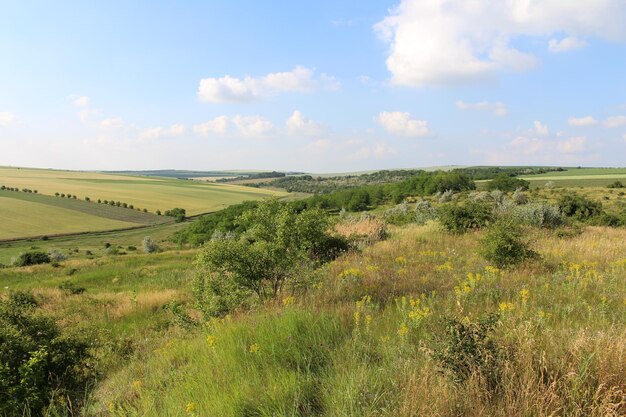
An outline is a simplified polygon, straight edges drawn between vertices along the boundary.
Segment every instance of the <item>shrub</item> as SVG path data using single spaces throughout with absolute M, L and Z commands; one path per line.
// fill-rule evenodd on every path
M 562 225 L 565 222 L 563 216 L 558 206 L 552 205 L 543 202 L 541 203 L 531 203 L 514 207 L 512 213 L 515 220 L 524 225 L 543 228 L 555 228 Z
M 467 320 L 445 319 L 445 337 L 441 339 L 433 355 L 445 371 L 449 372 L 454 381 L 458 383 L 465 383 L 472 375 L 477 375 L 483 379 L 487 389 L 493 391 L 498 387 L 502 374 L 503 366 L 507 357 L 506 350 L 492 337 L 500 316 L 494 314 L 474 322 Z
M 618 188 L 625 188 L 624 184 L 620 181 L 615 181 L 607 186 L 607 188 L 615 189 Z
M 528 203 L 528 196 L 520 189 L 518 189 L 513 193 L 512 198 L 513 202 L 518 205 L 522 205 Z
M 51 263 L 51 258 L 47 253 L 38 251 L 31 251 L 33 252 L 28 252 L 20 254 L 16 260 L 15 259 L 14 266 L 20 267 L 33 265 Z
M 496 190 L 512 192 L 518 189 L 524 190 L 528 190 L 531 184 L 527 181 L 519 178 L 513 177 L 505 173 L 501 173 L 492 180 L 488 182 L 486 186 L 487 190 Z
M 53 399 L 62 403 L 67 399 L 67 407 L 77 403 L 84 395 L 83 391 L 91 373 L 88 363 L 90 357 L 88 353 L 88 344 L 78 339 L 62 335 L 60 331 L 53 320 L 35 312 L 36 302 L 30 293 L 14 292 L 9 294 L 8 299 L 0 299 L 0 416 L 41 415 Z
M 144 252 L 147 253 L 153 253 L 157 251 L 158 247 L 152 238 L 148 236 L 145 236 L 142 242 L 142 247 Z
M 581 221 L 585 221 L 593 217 L 600 215 L 603 211 L 601 202 L 588 199 L 577 194 L 566 194 L 558 200 L 559 207 L 563 214 Z
M 72 295 L 79 295 L 85 292 L 86 288 L 78 286 L 74 283 L 73 282 L 68 280 L 60 284 L 58 287 L 60 289 L 67 292 Z
M 58 262 L 63 261 L 67 259 L 67 255 L 63 254 L 64 253 L 54 250 L 53 250 L 49 252 L 49 254 L 51 261 L 56 262 Z
M 524 260 L 535 256 L 534 252 L 529 249 L 526 242 L 522 238 L 522 228 L 516 223 L 508 218 L 497 222 L 490 227 L 486 235 L 481 241 L 483 255 L 490 263 L 499 268 L 504 268 L 516 265 Z
M 445 229 L 451 233 L 460 234 L 464 233 L 470 230 L 475 230 L 487 226 L 493 219 L 493 211 L 491 206 L 483 203 L 470 201 L 463 205 L 459 204 L 448 204 L 441 207 L 438 212 L 438 217 L 440 222 Z
M 185 218 L 186 214 L 186 210 L 182 208 L 175 208 L 170 210 L 166 210 L 164 213 L 165 216 L 174 217 L 176 222 L 182 222 Z

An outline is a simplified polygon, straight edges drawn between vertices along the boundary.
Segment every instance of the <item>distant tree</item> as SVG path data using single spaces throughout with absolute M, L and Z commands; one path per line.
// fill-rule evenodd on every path
M 148 211 L 145 207 L 143 210 L 144 213 L 148 213 Z
M 32 252 L 28 252 L 20 254 L 14 264 L 14 266 L 27 266 L 48 263 L 51 261 L 50 257 L 47 253 L 38 251 L 34 251 Z
M 155 215 L 161 216 L 162 215 L 161 211 L 157 209 L 155 213 L 157 214 Z
M 36 189 L 32 191 L 36 194 L 38 193 L 38 190 L 37 191 Z
M 61 198 L 64 198 L 65 196 L 64 192 L 63 194 L 62 192 L 60 195 Z
M 154 241 L 150 236 L 145 236 L 142 242 L 142 247 L 145 253 L 153 253 L 157 251 L 158 247 Z
M 89 197 L 85 197 L 85 201 L 90 202 L 91 201 Z
M 128 208 L 128 204 L 126 203 L 122 203 L 122 207 L 124 208 Z
M 97 201 L 98 204 L 101 204 L 102 202 L 101 198 L 100 200 L 99 198 Z
M 505 173 L 501 173 L 492 180 L 487 183 L 487 190 L 491 191 L 494 190 L 498 190 L 502 191 L 513 192 L 519 189 L 521 191 L 528 190 L 530 186 L 529 182 L 525 180 L 511 176 Z
M 186 210 L 182 208 L 175 208 L 170 210 L 166 210 L 164 213 L 165 216 L 174 217 L 176 222 L 182 222 L 185 218 L 186 214 Z

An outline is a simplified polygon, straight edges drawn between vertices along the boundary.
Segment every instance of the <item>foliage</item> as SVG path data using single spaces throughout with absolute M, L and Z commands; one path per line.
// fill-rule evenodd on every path
M 12 266 L 16 266 L 20 267 L 41 264 L 50 263 L 51 261 L 50 255 L 44 252 L 36 251 L 31 251 L 33 252 L 28 252 L 20 254 Z
M 186 212 L 187 211 L 183 208 L 173 208 L 175 209 L 166 210 L 163 214 L 166 216 L 175 218 L 176 223 L 177 222 L 181 222 L 185 220 Z
M 146 236 L 142 241 L 142 247 L 144 252 L 147 253 L 153 253 L 157 251 L 158 251 L 158 247 L 156 243 L 150 236 Z
M 561 212 L 566 216 L 574 218 L 581 221 L 585 221 L 593 217 L 600 215 L 603 211 L 601 202 L 592 200 L 573 193 L 568 193 L 559 198 L 558 203 Z
M 512 213 L 508 213 L 504 215 L 512 215 L 515 220 L 524 225 L 543 228 L 555 228 L 562 225 L 564 223 L 564 219 L 559 207 L 543 202 L 534 202 L 518 206 L 517 206 L 512 209 Z
M 488 191 L 497 190 L 511 192 L 518 190 L 528 190 L 530 185 L 528 181 L 508 175 L 509 174 L 502 173 L 497 176 L 493 179 L 487 183 L 486 187 Z
M 616 189 L 618 189 L 625 188 L 624 184 L 620 181 L 615 181 L 607 186 L 607 188 Z
M 87 343 L 74 338 L 63 336 L 52 320 L 36 313 L 36 301 L 30 293 L 12 292 L 6 300 L 0 300 L 0 415 L 21 415 L 26 407 L 35 415 L 41 415 L 52 399 L 69 400 L 69 404 L 77 402 L 90 376 L 90 371 L 85 367 L 89 357 Z
M 523 235 L 521 227 L 515 222 L 508 219 L 501 219 L 495 223 L 488 229 L 487 233 L 481 242 L 483 257 L 498 268 L 504 268 L 516 265 L 526 259 L 534 257 L 534 253 L 529 249 L 527 243 L 522 239 Z
M 241 236 L 229 239 L 216 239 L 205 244 L 198 256 L 197 263 L 200 269 L 200 288 L 215 291 L 210 297 L 222 296 L 228 292 L 234 294 L 223 302 L 219 302 L 220 306 L 214 309 L 217 313 L 232 308 L 233 296 L 235 305 L 248 292 L 253 292 L 261 300 L 276 296 L 288 282 L 306 270 L 308 266 L 322 262 L 335 256 L 337 238 L 332 238 L 328 231 L 330 224 L 328 216 L 320 210 L 312 209 L 298 213 L 289 205 L 273 200 L 259 204 L 258 208 L 245 212 L 236 223 L 249 225 Z
M 438 212 L 438 219 L 446 231 L 456 234 L 461 234 L 471 230 L 479 229 L 488 225 L 493 219 L 493 210 L 491 206 L 484 203 L 473 201 L 469 201 L 464 204 L 448 204 L 441 206 Z
M 445 319 L 445 336 L 435 351 L 434 356 L 444 370 L 448 371 L 454 380 L 458 383 L 465 383 L 471 376 L 478 375 L 485 383 L 486 388 L 494 391 L 497 387 L 501 378 L 503 365 L 506 358 L 506 350 L 494 339 L 493 334 L 499 319 L 498 314 L 492 314 L 475 322 L 451 318 Z

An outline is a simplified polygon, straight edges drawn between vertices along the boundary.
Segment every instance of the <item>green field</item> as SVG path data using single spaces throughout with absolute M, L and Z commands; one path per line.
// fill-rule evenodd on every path
M 546 182 L 550 181 L 554 182 L 555 186 L 562 187 L 604 187 L 618 180 L 622 181 L 626 181 L 626 168 L 573 168 L 565 171 L 553 172 L 543 174 L 524 176 L 522 178 L 530 182 L 533 187 L 539 187 L 544 186 Z
M 0 217 L 4 220 L 0 226 L 0 240 L 103 231 L 150 226 L 170 222 L 171 218 L 154 215 L 158 209 L 162 212 L 177 207 L 184 208 L 189 216 L 216 211 L 247 200 L 256 200 L 272 196 L 284 196 L 283 191 L 263 190 L 242 186 L 207 183 L 176 179 L 117 175 L 91 172 L 65 171 L 19 168 L 0 168 L 0 184 L 10 188 L 37 190 L 37 193 L 0 191 Z M 97 203 L 98 200 L 118 201 L 133 206 L 136 210 Z M 54 197 L 55 193 L 78 196 L 76 199 Z M 92 201 L 84 201 L 87 196 Z
M 89 197 L 93 201 L 99 199 L 121 201 L 152 212 L 159 210 L 163 211 L 177 207 L 185 208 L 189 216 L 218 210 L 243 201 L 260 199 L 274 195 L 283 195 L 279 192 L 257 189 L 248 187 L 164 178 L 116 175 L 90 172 L 65 171 L 19 168 L 0 168 L 0 184 L 9 187 L 36 189 L 40 194 L 53 195 L 57 192 L 67 194 L 77 195 L 80 200 Z

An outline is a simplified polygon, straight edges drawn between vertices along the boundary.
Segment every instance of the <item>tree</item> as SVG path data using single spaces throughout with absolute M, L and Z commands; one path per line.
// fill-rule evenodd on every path
M 142 242 L 142 245 L 144 252 L 149 253 L 153 253 L 157 251 L 158 247 L 152 238 L 148 236 L 145 236 Z
M 519 189 L 521 191 L 528 190 L 530 186 L 529 182 L 525 180 L 511 176 L 505 173 L 503 173 L 498 175 L 492 180 L 487 183 L 487 190 L 491 191 L 496 190 L 511 192 L 513 192 Z
M 273 200 L 261 204 L 255 209 L 246 212 L 236 220 L 238 225 L 245 225 L 245 231 L 239 237 L 213 240 L 207 243 L 198 255 L 197 264 L 202 272 L 199 277 L 202 287 L 211 288 L 213 292 L 226 293 L 225 288 L 236 289 L 240 293 L 253 292 L 262 300 L 277 295 L 292 279 L 301 274 L 304 267 L 327 260 L 333 238 L 328 233 L 329 217 L 320 209 L 308 209 L 298 214 L 292 206 Z
M 176 222 L 180 222 L 184 221 L 186 214 L 186 210 L 182 208 L 172 208 L 174 209 L 166 210 L 164 213 L 165 216 L 174 217 Z

